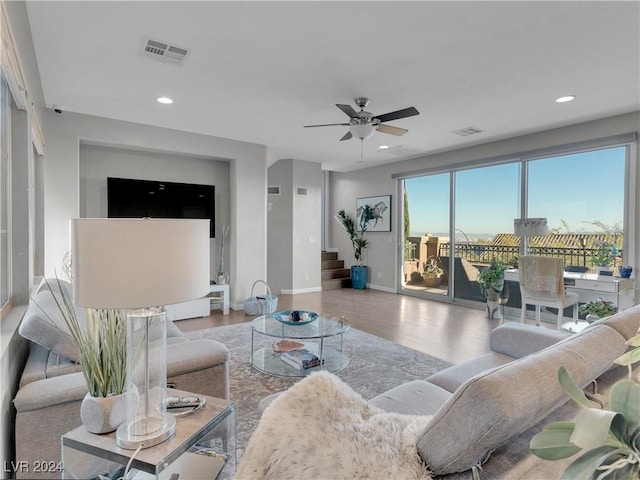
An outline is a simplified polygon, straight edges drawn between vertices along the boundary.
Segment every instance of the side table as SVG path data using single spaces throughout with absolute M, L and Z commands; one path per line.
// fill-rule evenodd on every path
M 224 315 L 229 314 L 229 284 L 216 284 L 212 283 L 210 286 L 210 293 L 209 297 L 211 306 L 215 305 L 219 305 Z M 219 292 L 220 295 L 211 295 Z
M 178 473 L 180 478 L 196 479 L 201 478 L 198 471 L 192 470 L 204 463 L 208 479 L 228 479 L 232 477 L 236 467 L 235 444 L 235 403 L 226 400 L 205 396 L 206 402 L 202 409 L 186 415 L 177 416 L 176 434 L 168 440 L 150 448 L 142 449 L 136 454 L 131 463 L 131 469 L 137 471 L 133 478 L 141 480 L 170 478 L 173 473 Z M 115 433 L 99 435 L 89 433 L 83 425 L 61 436 L 63 470 L 62 479 L 88 479 L 97 478 L 100 474 L 110 479 L 117 472 L 122 476 L 124 468 L 136 451 L 123 449 L 116 445 Z M 168 391 L 171 396 L 203 396 L 172 389 Z M 192 452 L 200 449 L 208 449 L 213 455 L 203 455 Z

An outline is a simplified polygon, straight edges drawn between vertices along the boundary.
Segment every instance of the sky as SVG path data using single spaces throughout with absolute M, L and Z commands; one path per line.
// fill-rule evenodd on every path
M 529 161 L 529 204 L 527 217 L 547 217 L 549 229 L 558 229 L 562 233 L 599 232 L 603 231 L 600 227 L 594 226 L 591 222 L 601 222 L 609 227 L 616 226 L 622 229 L 624 208 L 624 178 L 626 146 Z M 497 233 L 513 233 L 513 218 L 520 218 L 520 177 L 521 163 L 516 163 L 471 169 L 455 173 L 456 197 L 456 227 L 472 239 L 476 237 L 485 238 Z M 409 205 L 411 233 L 417 235 L 428 233 L 449 235 L 449 207 L 450 175 L 446 173 L 405 180 Z M 456 231 L 459 238 L 463 237 L 462 232 Z

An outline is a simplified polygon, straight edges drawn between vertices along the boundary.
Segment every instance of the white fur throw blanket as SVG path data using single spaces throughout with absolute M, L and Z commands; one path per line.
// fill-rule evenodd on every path
M 317 372 L 303 379 L 277 398 L 267 407 L 240 460 L 235 480 L 328 479 L 380 479 L 427 480 L 432 478 L 416 449 L 417 439 L 431 417 L 405 415 L 386 412 L 370 405 L 358 394 L 336 376 L 326 372 Z

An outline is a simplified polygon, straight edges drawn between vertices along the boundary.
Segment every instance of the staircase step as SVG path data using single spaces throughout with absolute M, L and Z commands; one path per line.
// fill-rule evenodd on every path
M 332 269 L 322 270 L 321 275 L 322 280 L 326 279 L 349 278 L 350 276 L 350 269 L 342 268 Z
M 351 278 L 340 278 L 338 279 L 330 279 L 322 280 L 322 289 L 323 291 L 327 290 L 331 290 L 345 288 L 351 288 Z
M 337 260 L 338 258 L 338 252 L 328 252 L 324 251 L 320 254 L 322 255 L 321 260 L 325 261 L 326 260 Z
M 344 268 L 344 260 L 322 260 L 321 265 L 321 269 L 324 270 L 335 269 L 340 268 Z

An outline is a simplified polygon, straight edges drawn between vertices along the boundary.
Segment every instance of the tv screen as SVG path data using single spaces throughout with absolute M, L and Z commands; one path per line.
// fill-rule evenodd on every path
M 107 177 L 108 218 L 183 218 L 210 219 L 210 238 L 215 237 L 214 213 L 215 209 L 215 186 L 211 185 L 190 184 L 169 182 L 116 178 Z

